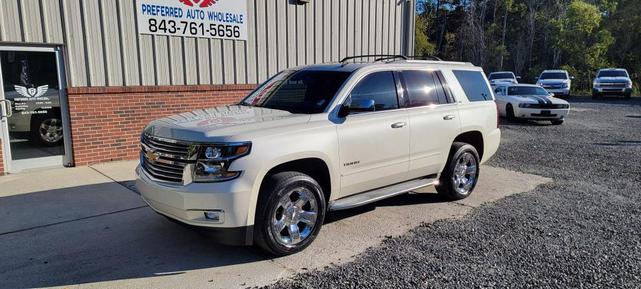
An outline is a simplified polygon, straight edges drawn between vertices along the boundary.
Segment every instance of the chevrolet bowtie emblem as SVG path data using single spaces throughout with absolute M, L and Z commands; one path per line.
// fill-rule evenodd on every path
M 149 162 L 153 163 L 158 160 L 160 156 L 155 152 L 150 150 L 145 153 L 145 155 L 148 161 L 151 161 Z

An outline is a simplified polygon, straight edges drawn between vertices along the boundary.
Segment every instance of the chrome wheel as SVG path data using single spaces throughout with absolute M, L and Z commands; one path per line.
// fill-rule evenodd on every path
M 39 129 L 40 138 L 47 143 L 51 143 L 51 144 L 59 142 L 63 137 L 63 132 L 62 123 L 59 119 L 55 118 L 47 118 L 41 122 Z
M 452 177 L 454 188 L 459 194 L 466 195 L 470 193 L 471 188 L 473 188 L 476 182 L 477 173 L 478 165 L 476 159 L 470 152 L 466 152 L 461 154 L 456 163 Z
M 282 196 L 277 205 L 273 213 L 270 228 L 272 234 L 275 238 L 277 242 L 286 247 L 291 247 L 303 241 L 311 235 L 315 226 L 318 213 L 318 207 L 316 199 L 313 193 L 307 189 L 301 187 L 290 191 Z

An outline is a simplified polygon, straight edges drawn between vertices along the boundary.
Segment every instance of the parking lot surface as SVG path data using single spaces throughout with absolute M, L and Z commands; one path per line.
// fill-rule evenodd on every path
M 462 219 L 442 221 L 422 226 L 403 236 L 386 240 L 382 246 L 369 250 L 348 264 L 298 275 L 269 287 L 274 288 L 481 288 L 493 287 L 502 288 L 639 288 L 641 281 L 641 151 L 641 101 L 607 100 L 593 101 L 586 98 L 576 99 L 572 101 L 573 111 L 563 126 L 538 125 L 534 123 L 503 124 L 502 146 L 490 165 L 551 177 L 554 182 L 543 185 L 528 193 L 516 195 L 477 209 Z
M 270 287 L 327 288 L 371 287 L 580 287 L 638 287 L 641 263 L 641 206 L 639 202 L 641 141 L 641 102 L 573 100 L 573 113 L 563 127 L 523 123 L 503 125 L 504 139 L 498 154 L 482 171 L 478 188 L 470 198 L 454 203 L 442 202 L 428 190 L 387 200 L 362 208 L 331 214 L 317 241 L 303 253 L 274 260 L 251 248 L 221 246 L 193 231 L 169 222 L 146 207 L 132 187 L 132 173 L 135 162 L 114 163 L 95 166 L 32 172 L 0 178 L 0 279 L 0 288 L 47 287 L 102 288 L 226 288 L 262 286 L 278 281 Z

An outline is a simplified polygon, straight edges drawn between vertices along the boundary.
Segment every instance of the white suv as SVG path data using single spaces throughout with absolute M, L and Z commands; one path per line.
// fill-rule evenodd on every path
M 571 87 L 573 76 L 572 78 L 566 70 L 544 70 L 541 74 L 537 79 L 537 84 L 556 96 L 559 97 L 561 96 L 570 97 L 571 93 Z
M 136 185 L 145 201 L 157 212 L 181 223 L 207 229 L 215 234 L 219 242 L 230 244 L 258 245 L 275 255 L 286 255 L 300 251 L 311 243 L 320 230 L 327 212 L 352 208 L 411 191 L 424 186 L 435 185 L 441 195 L 449 200 L 463 199 L 473 191 L 479 176 L 479 165 L 496 153 L 500 140 L 500 131 L 497 125 L 497 110 L 491 90 L 481 68 L 465 63 L 437 61 L 415 61 L 398 56 L 367 63 L 348 63 L 353 57 L 336 64 L 314 65 L 285 70 L 264 83 L 237 105 L 203 109 L 155 120 L 146 127 L 141 137 L 142 148 Z

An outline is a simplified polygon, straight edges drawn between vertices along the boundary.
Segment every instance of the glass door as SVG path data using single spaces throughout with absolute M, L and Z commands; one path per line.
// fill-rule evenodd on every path
M 0 76 L 2 80 L 2 88 L 0 98 L 2 102 L 2 118 L 0 122 L 3 133 L 3 142 L 5 154 L 5 162 L 10 173 L 34 168 L 58 166 L 65 164 L 65 130 L 68 126 L 68 117 L 62 115 L 68 112 L 63 108 L 64 86 L 61 70 L 60 52 L 57 48 L 5 47 L 0 47 Z

